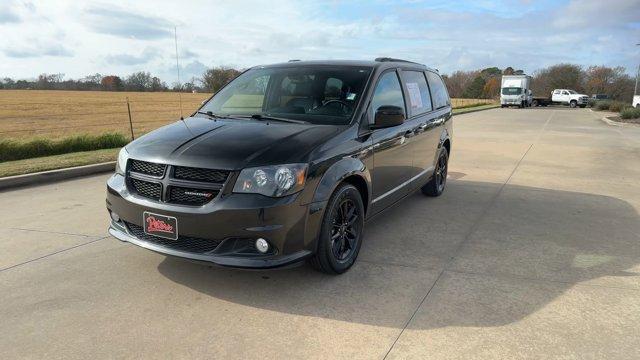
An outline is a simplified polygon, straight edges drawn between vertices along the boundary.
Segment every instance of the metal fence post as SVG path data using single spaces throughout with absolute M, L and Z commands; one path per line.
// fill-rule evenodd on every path
M 132 122 L 132 118 L 131 113 L 129 99 L 127 96 L 126 99 L 128 112 L 128 116 L 129 118 L 131 137 L 132 141 L 135 139 L 134 134 Z

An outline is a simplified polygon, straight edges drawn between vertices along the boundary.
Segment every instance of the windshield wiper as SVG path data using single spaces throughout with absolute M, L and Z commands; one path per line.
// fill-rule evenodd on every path
M 213 112 L 209 111 L 204 112 L 202 111 L 197 111 L 198 114 L 201 114 L 209 116 L 210 118 L 219 119 L 228 119 L 229 117 L 221 115 L 215 114 Z
M 286 122 L 292 123 L 303 124 L 308 124 L 308 122 L 300 120 L 296 120 L 284 118 L 269 116 L 270 115 L 257 114 L 256 114 L 249 115 L 239 115 L 236 117 L 245 118 L 249 118 L 259 120 L 266 120 Z

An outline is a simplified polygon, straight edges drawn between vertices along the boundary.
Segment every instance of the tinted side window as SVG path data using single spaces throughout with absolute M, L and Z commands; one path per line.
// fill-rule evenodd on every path
M 434 108 L 440 108 L 446 106 L 450 104 L 449 97 L 445 86 L 440 76 L 434 73 L 428 71 L 426 72 L 433 99 Z
M 421 114 L 432 110 L 431 98 L 424 73 L 417 71 L 403 71 L 403 76 L 405 79 L 405 83 L 412 115 Z
M 405 107 L 401 86 L 399 80 L 395 71 L 391 71 L 382 75 L 376 87 L 371 104 L 372 116 L 380 106 L 384 106 L 391 105 L 400 107 L 404 109 Z

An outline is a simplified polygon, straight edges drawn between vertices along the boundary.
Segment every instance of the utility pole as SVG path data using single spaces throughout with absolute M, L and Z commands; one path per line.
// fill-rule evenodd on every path
M 180 115 L 181 120 L 184 120 L 183 114 L 182 101 L 181 97 L 182 87 L 180 79 L 180 73 L 179 60 L 178 49 L 177 32 L 177 28 L 178 27 L 174 26 L 174 35 L 175 47 L 176 63 L 177 77 L 179 89 L 178 93 L 179 97 Z
M 634 91 L 634 97 L 637 93 L 638 83 L 638 79 L 640 75 L 640 63 L 638 66 L 638 70 L 637 70 L 635 86 Z M 640 43 L 637 43 L 636 46 L 640 46 Z

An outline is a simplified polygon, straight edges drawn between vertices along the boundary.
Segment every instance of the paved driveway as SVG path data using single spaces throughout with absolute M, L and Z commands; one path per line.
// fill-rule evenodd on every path
M 367 224 L 366 237 L 357 264 L 344 276 L 332 277 L 316 273 L 307 266 L 280 271 L 254 272 L 213 268 L 166 257 L 106 237 L 107 215 L 104 209 L 105 175 L 0 193 L 0 358 L 120 358 L 149 357 L 381 359 L 470 358 L 639 358 L 640 330 L 640 127 L 612 127 L 601 122 L 596 114 L 584 109 L 498 109 L 457 116 L 448 188 L 442 198 L 430 199 L 416 193 Z

